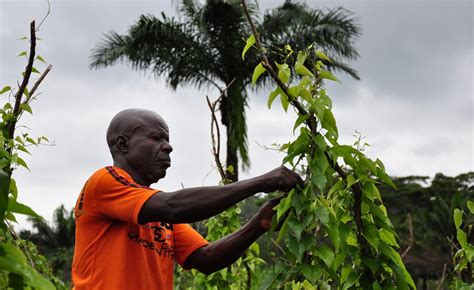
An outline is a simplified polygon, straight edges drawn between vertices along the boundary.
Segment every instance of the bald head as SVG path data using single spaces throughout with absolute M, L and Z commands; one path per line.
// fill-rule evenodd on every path
M 123 169 L 132 176 L 135 182 L 147 186 L 158 181 L 166 175 L 166 171 L 171 165 L 171 161 L 170 154 L 173 149 L 169 142 L 169 130 L 167 124 L 160 115 L 152 111 L 141 109 L 128 109 L 118 113 L 112 120 L 107 131 L 107 142 L 114 161 L 114 165 Z
M 120 112 L 114 116 L 109 125 L 106 136 L 108 146 L 113 156 L 114 156 L 116 152 L 115 147 L 118 136 L 124 136 L 129 137 L 133 136 L 136 132 L 140 130 L 148 127 L 154 124 L 159 123 L 168 130 L 166 123 L 162 117 L 157 113 L 149 110 L 143 109 L 134 108 L 132 109 L 127 109 Z

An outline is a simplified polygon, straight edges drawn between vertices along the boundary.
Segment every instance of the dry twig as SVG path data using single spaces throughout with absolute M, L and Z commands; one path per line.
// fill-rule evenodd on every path
M 409 243 L 407 247 L 401 255 L 402 259 L 403 258 L 406 256 L 413 246 L 415 241 L 414 240 L 413 227 L 411 214 L 409 212 L 407 215 L 407 221 L 409 229 Z

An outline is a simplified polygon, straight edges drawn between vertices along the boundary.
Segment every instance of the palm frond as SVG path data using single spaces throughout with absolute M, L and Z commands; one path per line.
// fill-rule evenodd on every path
M 178 14 L 178 15 L 182 15 L 184 16 L 184 20 L 183 22 L 187 23 L 191 23 L 194 25 L 198 26 L 200 21 L 202 9 L 202 5 L 201 5 L 194 0 L 181 0 L 180 3 L 177 8 Z
M 286 1 L 282 6 L 278 7 L 271 11 L 266 13 L 263 21 L 260 26 L 260 30 L 263 34 L 264 44 L 269 51 L 277 51 L 286 44 L 290 44 L 294 50 L 303 50 L 310 45 L 312 45 L 332 56 L 336 61 L 333 66 L 346 72 L 356 79 L 359 79 L 356 71 L 340 61 L 340 59 L 357 59 L 359 56 L 355 47 L 354 42 L 361 33 L 361 29 L 356 20 L 352 17 L 352 13 L 341 7 L 326 11 L 309 9 L 305 4 Z
M 120 35 L 113 30 L 106 34 L 103 35 L 102 42 L 97 45 L 92 51 L 90 67 L 95 69 L 110 66 L 114 64 L 119 61 L 124 60 L 126 56 L 127 42 L 126 38 Z

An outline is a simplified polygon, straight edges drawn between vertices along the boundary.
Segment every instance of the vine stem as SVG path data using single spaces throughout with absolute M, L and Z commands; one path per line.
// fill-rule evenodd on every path
M 32 73 L 33 65 L 35 57 L 36 39 L 35 28 L 35 19 L 30 24 L 30 48 L 27 66 L 26 66 L 23 78 L 18 90 L 14 97 L 15 101 L 13 110 L 13 114 L 14 118 L 8 122 L 7 127 L 9 135 L 9 138 L 13 139 L 15 128 L 16 123 L 20 112 L 20 106 L 23 94 L 27 86 Z
M 227 86 L 227 87 L 223 89 L 213 82 L 213 84 L 219 89 L 220 93 L 219 98 L 212 103 L 207 95 L 206 100 L 209 108 L 211 112 L 211 134 L 212 150 L 212 154 L 216 163 L 216 166 L 223 182 L 225 184 L 231 183 L 233 181 L 228 177 L 220 159 L 220 133 L 219 124 L 215 113 L 217 104 L 218 104 L 232 84 L 236 81 L 235 77 Z M 243 261 L 244 267 L 246 268 L 247 276 L 247 288 L 251 288 L 252 280 L 250 267 L 246 261 Z M 245 260 L 247 255 L 244 253 L 241 259 Z M 214 127 L 216 133 L 214 135 Z
M 207 103 L 209 108 L 211 112 L 211 133 L 212 149 L 212 153 L 216 163 L 221 178 L 224 183 L 228 183 L 229 179 L 219 158 L 220 154 L 220 133 L 219 124 L 216 117 L 215 113 L 217 105 L 224 96 L 226 92 L 234 82 L 235 78 L 227 85 L 227 87 L 223 89 L 216 85 L 220 92 L 220 96 L 215 102 L 211 102 L 208 96 L 206 96 Z M 214 134 L 214 127 L 217 137 Z
M 245 0 L 242 0 L 242 4 L 245 15 L 249 23 L 256 42 L 257 49 L 260 55 L 262 65 L 270 75 L 273 80 L 277 83 L 280 88 L 288 97 L 293 107 L 302 115 L 310 116 L 305 122 L 313 134 L 320 134 L 317 130 L 317 120 L 313 115 L 308 113 L 300 102 L 290 94 L 288 88 L 280 79 L 268 59 L 265 53 L 255 26 L 249 14 L 247 5 Z M 362 188 L 361 183 L 357 182 L 351 186 L 351 188 L 354 194 L 354 215 L 357 231 L 357 237 L 358 241 L 363 247 L 363 251 L 366 251 L 366 243 L 362 235 L 363 231 L 363 224 L 361 216 L 362 192 Z M 342 179 L 347 180 L 347 175 L 339 164 L 332 157 L 327 151 L 323 151 L 325 155 L 332 167 Z

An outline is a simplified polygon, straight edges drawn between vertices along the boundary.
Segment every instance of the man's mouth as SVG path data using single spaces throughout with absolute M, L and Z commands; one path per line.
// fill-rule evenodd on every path
M 171 165 L 171 161 L 169 160 L 160 160 L 160 164 L 165 165 L 163 166 L 170 167 Z

